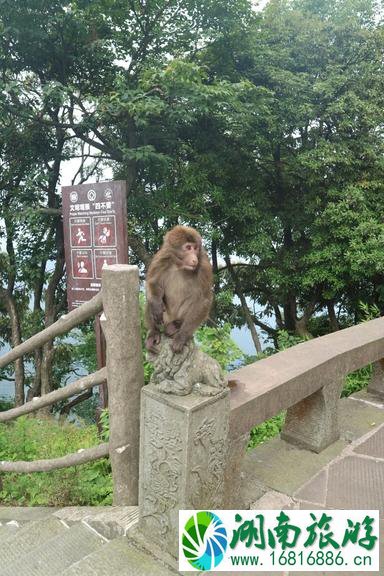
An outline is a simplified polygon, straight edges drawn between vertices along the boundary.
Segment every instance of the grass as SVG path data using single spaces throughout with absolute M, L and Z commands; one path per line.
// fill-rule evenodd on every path
M 0 501 L 1 505 L 54 506 L 107 505 L 112 504 L 112 481 L 109 459 L 100 460 L 79 466 L 43 473 L 22 474 L 4 473 L 0 475 Z M 96 445 L 100 442 L 95 426 L 78 427 L 70 423 L 60 424 L 52 418 L 36 418 L 20 417 L 15 422 L 0 425 L 0 460 L 33 460 L 59 457 L 78 450 Z

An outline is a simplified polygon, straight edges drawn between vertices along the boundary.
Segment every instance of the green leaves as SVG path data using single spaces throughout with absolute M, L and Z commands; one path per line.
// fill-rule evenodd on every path
M 50 506 L 111 504 L 112 498 L 112 481 L 109 460 L 103 459 L 92 463 L 46 473 L 30 474 L 4 474 L 2 478 L 2 484 L 0 495 L 2 502 L 12 505 L 37 505 Z M 22 417 L 13 423 L 0 425 L 0 456 L 2 460 L 33 460 L 60 457 L 76 451 L 93 446 L 99 443 L 96 426 L 81 427 L 70 424 L 62 425 L 52 419 L 42 419 Z

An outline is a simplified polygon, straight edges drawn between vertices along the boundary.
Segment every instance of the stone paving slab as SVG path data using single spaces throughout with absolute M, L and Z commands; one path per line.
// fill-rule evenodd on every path
M 318 470 L 336 458 L 348 444 L 341 440 L 334 443 L 319 454 L 295 447 L 279 438 L 275 438 L 247 453 L 243 467 L 244 480 L 242 486 L 245 496 L 251 502 L 262 496 L 260 485 L 264 485 L 264 491 L 273 490 L 291 495 L 302 485 L 316 474 Z
M 68 529 L 60 520 L 52 516 L 43 520 L 35 521 L 26 524 L 21 528 L 14 532 L 14 534 L 5 541 L 1 543 L 0 552 L 1 550 L 1 570 L 6 566 L 12 566 L 13 563 L 17 562 L 20 557 L 27 554 L 49 540 L 61 534 L 64 534 Z
M 349 456 L 330 466 L 325 505 L 332 508 L 353 509 L 379 509 L 382 517 L 384 513 L 384 462 L 378 462 L 364 458 Z
M 73 526 L 60 535 L 48 540 L 28 553 L 19 557 L 17 561 L 12 560 L 11 565 L 3 565 L 1 571 L 1 576 L 58 576 L 68 567 L 85 556 L 89 555 L 104 543 L 100 536 L 79 523 Z
M 354 394 L 347 398 L 342 398 L 339 402 L 339 406 L 338 415 L 341 434 L 341 438 L 349 442 L 355 441 L 372 429 L 384 421 L 384 405 L 382 400 L 364 390 Z
M 378 458 L 377 455 L 384 456 L 384 424 L 356 441 L 343 451 L 337 459 L 326 466 L 308 482 L 295 492 L 294 497 L 299 500 L 304 500 L 308 503 L 314 503 L 326 508 L 359 509 L 379 509 L 381 517 L 384 517 L 384 458 Z
M 384 520 L 384 402 L 371 394 L 362 392 L 340 402 L 341 435 L 344 441 L 339 442 L 333 456 L 320 466 L 322 454 L 312 455 L 305 451 L 284 447 L 284 443 L 279 439 L 266 443 L 262 449 L 256 449 L 252 457 L 258 472 L 261 465 L 265 463 L 265 470 L 262 478 L 267 484 L 265 493 L 250 506 L 255 509 L 339 509 L 379 509 L 381 516 Z M 282 572 L 283 576 L 360 576 L 365 573 L 375 576 L 384 576 L 384 535 L 381 529 L 380 556 L 380 572 L 368 572 L 362 567 L 361 571 L 327 572 L 323 571 L 311 572 Z M 296 478 L 301 478 L 310 471 L 314 461 L 319 464 L 315 473 L 304 481 L 301 486 L 292 491 Z M 270 463 L 266 460 L 269 446 L 273 449 L 269 451 Z M 278 465 L 274 462 L 276 453 Z M 277 493 L 275 487 L 281 488 Z M 251 459 L 247 461 L 250 466 Z
M 12 522 L 9 524 L 4 524 L 0 526 L 0 550 L 4 542 L 5 542 L 16 534 L 21 528 L 19 524 L 17 523 Z
M 363 454 L 375 458 L 379 458 L 384 460 L 384 427 L 381 427 L 377 432 L 371 436 L 365 441 L 359 444 L 354 448 L 354 452 L 359 454 Z
M 325 477 L 328 472 L 322 474 L 312 486 L 308 485 L 320 471 L 325 470 L 331 462 L 335 463 L 346 450 L 351 451 L 351 446 L 355 446 L 356 458 L 358 455 L 357 450 L 365 450 L 366 455 L 377 457 L 384 448 L 381 430 L 378 438 L 368 438 L 377 432 L 380 425 L 384 425 L 384 404 L 381 399 L 363 390 L 349 398 L 342 399 L 339 404 L 339 416 L 341 432 L 341 439 L 318 454 L 291 445 L 276 437 L 247 453 L 244 461 L 242 487 L 246 502 L 254 502 L 262 497 L 266 493 L 273 491 L 307 500 L 320 506 L 324 503 Z M 372 481 L 373 488 L 377 487 L 381 474 L 378 467 L 373 467 L 375 471 Z M 356 485 L 360 486 L 363 479 L 359 478 Z M 305 487 L 305 492 L 299 495 L 298 491 Z M 369 441 L 366 446 L 362 447 L 363 443 Z M 384 483 L 381 489 L 384 493 Z
M 138 506 L 100 506 L 98 507 L 68 507 L 58 510 L 54 515 L 64 521 L 67 525 L 71 525 L 77 522 L 81 521 L 109 540 L 125 535 L 130 528 L 138 522 Z
M 303 487 L 295 493 L 295 497 L 305 501 L 310 502 L 317 504 L 322 507 L 325 506 L 326 497 L 327 493 L 328 471 L 326 470 L 322 470 L 315 476 L 313 480 L 308 483 Z

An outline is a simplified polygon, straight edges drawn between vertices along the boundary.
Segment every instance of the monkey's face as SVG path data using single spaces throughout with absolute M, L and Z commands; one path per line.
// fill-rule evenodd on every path
M 189 271 L 195 271 L 197 268 L 199 263 L 200 247 L 198 243 L 191 242 L 187 242 L 182 245 L 180 250 L 181 262 L 181 269 Z

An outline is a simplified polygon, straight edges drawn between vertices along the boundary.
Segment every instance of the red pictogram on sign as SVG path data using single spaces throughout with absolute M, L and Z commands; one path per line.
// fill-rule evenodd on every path
M 93 218 L 94 238 L 94 245 L 101 247 L 109 247 L 116 246 L 116 227 L 115 216 L 98 216 Z
M 91 229 L 91 225 L 90 218 L 70 218 L 70 230 L 71 246 L 80 248 L 92 246 Z
M 95 257 L 96 278 L 101 279 L 102 275 L 102 270 L 103 266 L 108 265 L 115 264 L 118 262 L 117 257 L 117 249 L 95 249 L 94 253 Z
M 72 274 L 74 278 L 92 278 L 94 277 L 92 257 L 92 250 L 78 250 L 74 249 L 72 252 Z

